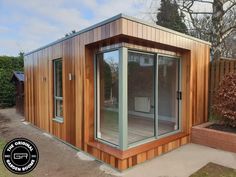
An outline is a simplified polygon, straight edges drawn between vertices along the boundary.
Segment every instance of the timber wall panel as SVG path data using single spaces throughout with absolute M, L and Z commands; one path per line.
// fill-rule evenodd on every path
M 33 117 L 34 121 L 34 125 L 38 126 L 39 128 L 39 122 L 38 124 L 39 120 L 38 113 L 39 112 L 38 99 L 39 95 L 38 88 L 37 80 L 38 82 L 38 68 L 37 70 L 38 65 L 37 60 L 38 62 L 37 57 L 37 52 L 32 54 L 33 66 L 33 73 L 34 71 L 33 78 L 33 88 L 34 104 L 34 111 L 35 109 Z
M 75 75 L 74 66 L 74 54 L 75 52 L 74 47 L 75 39 L 72 38 L 63 42 L 63 82 L 64 80 L 63 87 L 63 111 L 64 121 L 66 132 L 66 136 L 65 140 L 71 144 L 75 145 L 75 81 L 73 77 Z M 69 74 L 71 74 L 73 80 L 69 80 Z
M 24 109 L 25 114 L 24 114 L 26 121 L 29 121 L 30 122 L 29 118 L 30 119 L 29 113 L 30 114 L 31 114 L 30 107 L 32 105 L 28 105 L 30 104 L 29 102 L 30 92 L 31 94 L 30 89 L 30 85 L 29 81 L 30 77 L 29 68 L 29 61 L 30 61 L 28 56 L 27 55 L 24 59 L 24 72 L 25 76 L 24 87 L 24 93 L 25 101 L 24 99 L 25 111 Z
M 76 90 L 75 92 L 76 96 L 75 100 L 76 104 L 75 103 L 76 108 L 75 117 L 76 131 L 76 146 L 82 149 L 83 135 L 83 111 L 83 88 L 83 70 L 84 66 L 83 61 L 81 55 L 82 50 L 81 50 L 80 46 L 80 41 L 79 37 L 76 37 L 75 46 L 75 86 Z
M 29 81 L 28 65 L 28 58 L 26 55 L 24 58 L 24 72 L 25 76 L 24 85 L 24 110 L 25 114 L 24 112 L 25 120 L 28 121 L 29 121 L 29 116 L 28 114 L 30 113 L 29 108 L 29 93 L 28 95 L 29 91 L 29 83 L 28 79 Z
M 48 50 L 50 49 L 46 48 L 43 53 L 43 64 L 44 80 L 44 86 L 43 90 L 44 96 L 43 94 L 44 101 L 43 105 L 44 115 L 43 119 L 45 119 L 44 124 L 44 128 L 48 133 L 49 131 L 49 115 L 48 117 L 49 113 L 49 94 L 48 90 L 49 84 L 48 61 Z
M 29 79 L 30 77 L 29 83 L 30 81 L 29 86 L 29 104 L 30 112 L 29 117 L 30 115 L 30 119 L 34 124 L 35 122 L 35 117 L 34 119 L 35 109 L 35 102 L 34 87 L 34 71 L 35 73 L 34 66 L 34 62 L 32 59 L 28 61 L 29 63 Z

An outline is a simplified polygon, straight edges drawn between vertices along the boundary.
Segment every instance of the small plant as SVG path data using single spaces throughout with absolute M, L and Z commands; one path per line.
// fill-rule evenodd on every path
M 230 73 L 229 75 L 228 73 L 220 83 L 215 95 L 214 102 L 212 109 L 214 114 L 220 117 L 224 124 L 228 126 L 236 127 L 236 73 Z

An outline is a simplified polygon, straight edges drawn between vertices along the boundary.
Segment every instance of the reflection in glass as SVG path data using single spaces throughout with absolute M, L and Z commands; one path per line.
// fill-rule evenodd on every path
M 128 51 L 128 56 L 128 143 L 130 144 L 142 140 L 152 137 L 155 135 L 154 131 L 155 121 L 154 117 L 155 113 L 155 99 L 154 95 L 155 81 L 154 83 L 155 77 L 155 63 L 154 65 L 155 56 L 151 54 L 140 53 Z
M 100 54 L 97 55 L 97 83 L 98 97 L 97 128 L 97 138 L 99 138 L 105 141 L 107 141 L 116 145 L 118 145 L 119 138 L 118 123 L 118 106 L 119 102 L 118 97 L 118 91 L 119 57 L 119 53 L 117 49 L 116 51 L 108 52 Z
M 55 96 L 60 97 L 62 97 L 62 60 L 55 60 Z
M 56 117 L 63 117 L 63 108 L 62 110 L 63 101 L 61 100 L 57 100 L 56 98 Z
M 166 134 L 167 133 L 172 132 L 179 129 L 179 125 L 178 106 L 177 93 L 179 89 L 179 60 L 174 58 L 163 56 L 159 56 L 158 59 L 158 135 Z
M 56 59 L 58 60 L 54 60 L 54 100 L 55 108 L 54 110 L 55 118 L 62 118 L 63 116 L 63 103 L 62 84 L 62 59 Z

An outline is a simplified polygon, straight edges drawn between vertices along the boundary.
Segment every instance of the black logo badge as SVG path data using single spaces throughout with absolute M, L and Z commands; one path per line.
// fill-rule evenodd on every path
M 3 162 L 7 169 L 13 173 L 18 174 L 25 174 L 30 172 L 35 168 L 37 164 L 39 159 L 39 155 L 38 150 L 35 144 L 31 141 L 27 139 L 23 138 L 16 138 L 7 143 L 2 153 L 2 158 Z

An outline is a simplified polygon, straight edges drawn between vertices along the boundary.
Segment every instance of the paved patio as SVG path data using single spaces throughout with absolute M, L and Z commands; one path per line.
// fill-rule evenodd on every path
M 150 177 L 187 177 L 195 172 L 199 169 L 204 166 L 209 162 L 213 162 L 224 166 L 229 167 L 236 169 L 236 153 L 232 153 L 203 146 L 194 144 L 188 144 L 177 149 L 173 151 L 156 158 L 150 161 L 133 168 L 125 172 L 125 176 L 134 177 L 143 177 L 144 175 Z
M 112 169 L 103 163 L 99 162 L 72 148 L 32 126 L 22 121 L 23 117 L 16 115 L 14 109 L 0 109 L 0 138 L 7 141 L 13 138 L 20 137 L 25 137 L 34 141 L 39 148 L 40 156 L 40 161 L 37 167 L 31 174 L 35 177 L 49 176 L 52 177 L 100 177 L 107 176 L 142 177 L 187 177 L 205 165 L 209 162 L 213 162 L 218 164 L 236 169 L 236 153 L 232 153 L 214 149 L 194 144 L 189 144 L 149 161 L 134 167 L 121 173 L 118 172 Z M 14 175 L 9 174 L 10 177 Z

